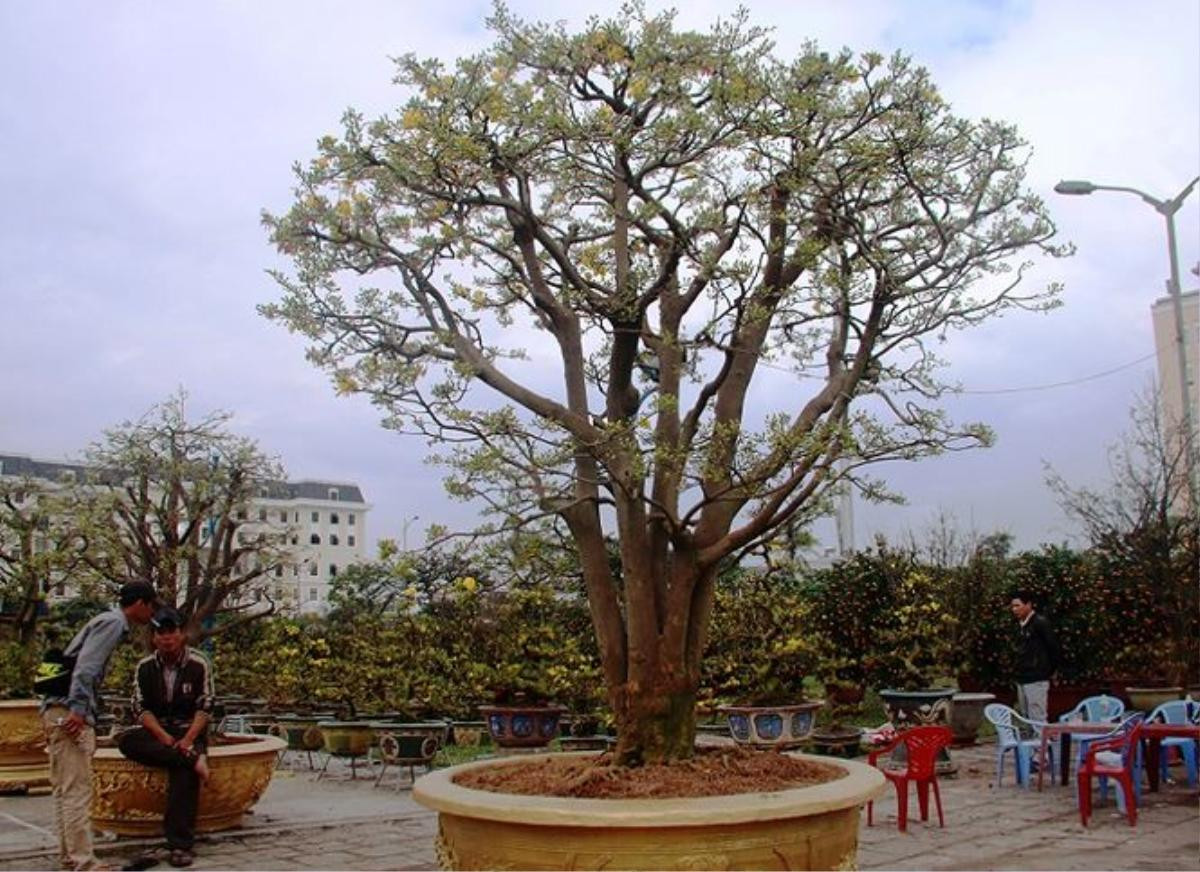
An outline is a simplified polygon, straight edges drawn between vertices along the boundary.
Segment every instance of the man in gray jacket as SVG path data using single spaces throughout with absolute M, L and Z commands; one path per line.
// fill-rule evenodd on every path
M 99 707 L 98 695 L 113 651 L 125 637 L 131 624 L 147 624 L 153 616 L 157 597 L 153 586 L 148 581 L 132 581 L 121 586 L 117 607 L 96 616 L 79 631 L 64 651 L 64 656 L 75 658 L 69 690 L 65 697 L 47 696 L 41 706 L 50 760 L 50 771 L 62 868 L 72 870 L 102 869 L 94 855 L 89 812 L 91 797 L 91 761 L 96 748 L 95 725 Z

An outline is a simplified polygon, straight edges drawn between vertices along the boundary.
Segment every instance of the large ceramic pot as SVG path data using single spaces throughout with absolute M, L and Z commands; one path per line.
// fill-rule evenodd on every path
M 213 832 L 239 826 L 246 811 L 260 799 L 269 784 L 277 762 L 277 754 L 285 748 L 285 741 L 273 736 L 225 736 L 220 744 L 212 744 L 207 752 L 211 776 L 200 790 L 196 829 L 200 832 Z M 167 775 L 164 769 L 148 767 L 125 758 L 116 747 L 101 747 L 93 757 L 91 819 L 95 830 L 134 836 L 153 836 L 161 833 L 167 794 Z
M 930 689 L 914 691 L 881 690 L 879 694 L 885 705 L 889 720 L 898 730 L 924 725 L 937 724 L 951 726 L 954 689 Z M 957 766 L 953 761 L 948 749 L 944 748 L 938 751 L 936 768 L 939 774 L 949 776 L 957 772 Z M 903 747 L 898 752 L 904 754 Z
M 40 700 L 34 699 L 0 701 L 0 792 L 14 792 L 49 786 L 49 764 L 44 733 L 39 712 Z
M 344 757 L 364 757 L 370 749 L 375 733 L 371 723 L 364 721 L 321 721 L 318 726 L 322 734 L 324 750 L 335 756 Z
M 478 746 L 488 734 L 488 728 L 485 721 L 452 721 L 450 733 L 450 743 L 457 746 L 472 747 Z
M 858 728 L 846 728 L 815 730 L 809 739 L 813 750 L 820 755 L 848 758 L 858 756 L 861 752 L 862 731 Z
M 288 750 L 310 752 L 320 750 L 323 745 L 323 736 L 317 725 L 318 721 L 314 717 L 295 715 L 280 715 L 274 724 L 268 727 L 268 733 L 281 738 L 285 741 Z
M 952 700 L 950 723 L 956 745 L 972 745 L 976 742 L 978 730 L 982 722 L 985 707 L 996 699 L 994 694 L 981 692 L 975 693 L 955 693 Z
M 1183 686 L 1126 686 L 1125 692 L 1133 709 L 1149 714 L 1160 704 L 1183 698 Z
M 781 749 L 796 747 L 811 734 L 816 718 L 816 711 L 825 703 L 819 700 L 799 703 L 792 705 L 764 706 L 720 706 L 717 711 L 728 718 L 730 735 L 740 744 Z
M 861 805 L 884 790 L 885 780 L 880 771 L 856 762 L 838 761 L 846 777 L 824 784 L 775 792 L 695 798 L 616 800 L 501 794 L 469 789 L 452 783 L 457 773 L 481 766 L 529 765 L 527 756 L 495 761 L 478 761 L 424 775 L 414 784 L 413 798 L 440 813 L 436 849 L 442 869 L 522 869 L 535 870 L 605 868 L 634 870 L 715 869 L 842 869 L 855 867 Z
M 913 691 L 904 691 L 887 689 L 878 692 L 886 707 L 889 720 L 898 730 L 913 726 L 932 724 L 949 725 L 953 698 L 956 692 L 954 689 L 929 689 Z
M 560 706 L 513 705 L 509 706 L 480 706 L 479 711 L 484 718 L 493 741 L 502 748 L 546 746 L 559 732 L 558 721 L 566 710 Z

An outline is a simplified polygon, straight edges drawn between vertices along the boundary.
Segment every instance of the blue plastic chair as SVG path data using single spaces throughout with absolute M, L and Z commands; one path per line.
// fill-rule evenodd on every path
M 1076 720 L 1091 722 L 1108 722 L 1119 723 L 1125 711 L 1125 704 L 1118 698 L 1106 695 L 1096 695 L 1082 700 L 1070 711 L 1058 718 L 1059 722 L 1065 722 Z
M 1196 742 L 1192 739 L 1184 737 L 1166 737 L 1161 739 L 1160 768 L 1160 776 L 1163 781 L 1168 779 L 1170 749 L 1178 749 L 1183 757 L 1186 769 L 1188 787 L 1197 786 L 1198 778 L 1197 753 Z M 1197 722 L 1200 718 L 1200 702 L 1188 699 L 1171 701 L 1158 705 L 1147 719 L 1147 723 L 1156 722 L 1181 725 Z
M 1004 758 L 1009 752 L 1013 752 L 1016 784 L 1031 787 L 1032 780 L 1030 776 L 1033 758 L 1041 748 L 1040 729 L 1044 724 L 1024 718 L 1011 708 L 998 702 L 985 706 L 984 717 L 995 727 L 997 738 L 996 782 L 998 788 L 1002 782 Z M 1051 744 L 1048 748 L 1048 764 L 1053 770 L 1055 750 Z M 1022 737 L 1023 727 L 1025 732 L 1033 735 L 1030 739 Z
M 1130 736 L 1135 733 L 1135 729 L 1145 721 L 1145 716 L 1140 712 L 1134 712 L 1127 717 L 1110 733 L 1099 735 L 1092 734 L 1086 737 L 1089 749 L 1093 744 L 1104 742 L 1099 752 L 1094 756 L 1100 764 L 1113 768 L 1126 768 L 1130 770 L 1132 790 L 1135 805 L 1140 804 L 1142 765 L 1141 741 L 1129 741 Z M 1137 818 L 1127 809 L 1123 790 L 1116 790 L 1118 811 L 1130 815 L 1131 821 Z M 1100 801 L 1107 797 L 1108 779 L 1106 775 L 1098 773 Z M 1084 804 L 1081 792 L 1082 786 L 1081 779 L 1076 779 L 1077 802 L 1083 814 Z M 1084 767 L 1085 760 L 1080 762 L 1080 772 Z M 1114 749 L 1120 745 L 1120 752 Z M 1090 790 L 1090 777 L 1087 781 Z
M 1125 703 L 1118 698 L 1106 695 L 1096 695 L 1082 700 L 1070 711 L 1062 715 L 1058 719 L 1060 723 L 1072 721 L 1084 721 L 1092 723 L 1106 722 L 1116 724 L 1120 722 L 1125 712 Z M 1077 743 L 1076 770 L 1082 764 L 1092 741 L 1101 737 L 1096 734 L 1073 734 L 1071 738 Z

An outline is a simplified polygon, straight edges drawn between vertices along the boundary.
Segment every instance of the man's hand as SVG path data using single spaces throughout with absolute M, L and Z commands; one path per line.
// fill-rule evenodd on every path
M 82 730 L 86 726 L 86 722 L 83 716 L 76 712 L 72 711 L 62 722 L 62 728 L 67 734 L 73 738 L 78 737 Z
M 193 747 L 194 741 L 186 735 L 181 738 L 175 743 L 175 747 L 183 753 L 189 753 Z

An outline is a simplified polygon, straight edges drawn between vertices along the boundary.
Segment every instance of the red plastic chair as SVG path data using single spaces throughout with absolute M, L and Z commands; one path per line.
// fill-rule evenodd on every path
M 869 753 L 868 763 L 877 767 L 895 786 L 897 793 L 899 831 L 907 831 L 908 785 L 911 780 L 916 786 L 922 822 L 928 820 L 928 800 L 931 786 L 935 802 L 940 826 L 944 827 L 944 820 L 937 777 L 936 764 L 938 751 L 951 745 L 953 737 L 952 731 L 947 726 L 920 726 L 901 733 L 891 744 Z M 877 761 L 881 755 L 890 753 L 900 745 L 905 745 L 907 757 L 907 767 L 903 770 L 890 769 L 879 767 Z M 873 802 L 868 802 L 867 808 L 868 826 L 873 825 Z
M 1138 783 L 1141 773 L 1138 761 L 1142 723 L 1139 721 L 1120 734 L 1093 741 L 1088 749 L 1085 760 L 1078 770 L 1078 801 L 1082 824 L 1087 827 L 1092 811 L 1091 780 L 1093 776 L 1103 779 L 1112 778 L 1118 782 L 1123 795 L 1125 808 L 1130 825 L 1135 826 L 1137 821 Z

